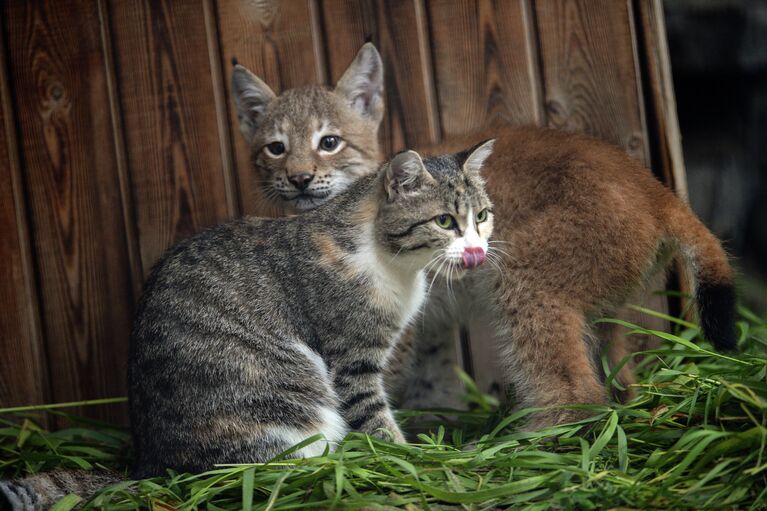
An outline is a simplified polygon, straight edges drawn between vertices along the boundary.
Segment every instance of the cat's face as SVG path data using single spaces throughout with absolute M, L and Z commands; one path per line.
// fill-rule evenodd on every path
M 397 155 L 386 167 L 384 179 L 388 201 L 379 209 L 378 226 L 379 240 L 395 260 L 400 258 L 406 263 L 433 273 L 443 273 L 449 278 L 461 278 L 468 269 L 477 267 L 484 262 L 488 252 L 488 241 L 493 229 L 492 205 L 486 192 L 484 182 L 480 174 L 482 164 L 492 152 L 492 140 L 463 152 L 421 160 L 417 153 L 410 151 Z
M 347 188 L 353 181 L 376 170 L 379 162 L 378 130 L 383 114 L 383 67 L 377 50 L 369 43 L 363 47 L 334 89 L 312 86 L 287 90 L 277 97 L 267 85 L 242 66 L 235 66 L 232 83 L 233 93 L 237 106 L 241 130 L 252 149 L 252 162 L 264 195 L 291 212 L 298 212 L 314 208 Z

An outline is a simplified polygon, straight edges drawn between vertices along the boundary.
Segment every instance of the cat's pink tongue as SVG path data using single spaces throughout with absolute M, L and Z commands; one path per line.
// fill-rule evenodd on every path
M 469 248 L 465 248 L 463 254 L 463 266 L 467 269 L 474 268 L 480 265 L 484 262 L 485 258 L 485 251 L 480 247 L 471 247 Z

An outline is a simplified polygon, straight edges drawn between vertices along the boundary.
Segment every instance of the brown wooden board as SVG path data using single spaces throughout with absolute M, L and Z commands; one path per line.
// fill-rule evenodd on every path
M 384 64 L 386 112 L 381 131 L 382 146 L 385 155 L 407 148 L 415 148 L 439 142 L 440 131 L 428 38 L 428 23 L 422 0 L 400 0 L 389 2 L 378 1 L 324 0 L 320 3 L 321 9 L 330 82 L 334 83 L 339 79 L 365 41 L 372 41 L 381 53 Z
M 216 4 L 222 66 L 232 143 L 239 187 L 239 196 L 243 213 L 265 216 L 280 215 L 280 211 L 264 203 L 250 164 L 250 150 L 240 133 L 236 111 L 230 94 L 231 62 L 233 57 L 265 81 L 276 93 L 297 86 L 325 82 L 324 53 L 319 41 L 316 5 L 315 0 L 290 0 L 281 2 L 274 0 L 254 2 L 242 0 L 219 0 Z
M 109 12 L 114 58 L 127 151 L 127 160 L 143 270 L 146 275 L 158 257 L 171 245 L 206 227 L 219 223 L 237 212 L 227 189 L 228 177 L 221 151 L 203 8 L 198 1 L 114 1 L 110 3 Z
M 34 281 L 34 268 L 29 245 L 22 180 L 10 93 L 10 84 L 6 71 L 4 39 L 0 25 L 0 262 L 0 354 L 0 407 L 43 403 L 47 398 L 47 369 L 39 322 L 37 297 Z
M 14 82 L 13 97 L 17 110 L 20 142 L 41 301 L 41 309 L 50 371 L 51 399 L 58 402 L 125 395 L 125 365 L 132 304 L 131 283 L 114 150 L 97 8 L 96 3 L 56 0 L 5 3 L 3 15 L 8 43 L 10 77 Z M 89 409 L 88 414 L 111 419 L 124 418 L 124 408 L 114 409 Z
M 648 164 L 648 149 L 641 92 L 637 66 L 633 15 L 629 0 L 539 0 L 534 3 L 538 31 L 544 86 L 544 102 L 549 126 L 571 131 L 587 132 L 625 148 L 631 155 Z
M 495 123 L 508 123 L 516 125 L 542 124 L 543 120 L 540 108 L 540 88 L 535 49 L 534 29 L 527 0 L 436 0 L 427 3 L 430 22 L 431 36 L 440 117 L 444 136 L 464 133 Z
M 675 192 L 683 200 L 688 201 L 687 183 L 681 143 L 681 136 L 676 115 L 676 104 L 666 37 L 666 31 L 663 13 L 663 5 L 661 0 L 638 0 L 638 28 L 637 35 L 640 40 L 642 71 L 648 99 L 647 110 L 650 121 L 648 125 L 653 135 L 651 147 L 653 168 Z

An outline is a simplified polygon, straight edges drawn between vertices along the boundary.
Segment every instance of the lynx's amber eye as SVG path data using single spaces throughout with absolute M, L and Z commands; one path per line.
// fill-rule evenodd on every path
M 332 135 L 322 137 L 319 143 L 319 149 L 328 152 L 333 152 L 339 145 L 341 141 L 340 137 Z
M 478 223 L 482 223 L 486 221 L 488 217 L 488 210 L 486 209 L 482 209 L 476 216 L 476 222 Z
M 443 214 L 435 217 L 435 222 L 440 228 L 447 229 L 451 229 L 455 227 L 456 223 L 454 217 L 448 214 Z
M 268 144 L 265 148 L 267 153 L 271 156 L 276 157 L 280 156 L 284 154 L 286 149 L 284 143 L 277 141 Z

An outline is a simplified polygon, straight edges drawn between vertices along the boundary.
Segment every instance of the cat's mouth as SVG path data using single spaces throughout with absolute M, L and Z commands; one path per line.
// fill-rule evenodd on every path
M 329 191 L 321 192 L 313 192 L 308 190 L 303 192 L 297 193 L 290 196 L 282 195 L 283 200 L 291 205 L 295 210 L 304 211 L 312 209 L 327 201 L 333 193 Z

